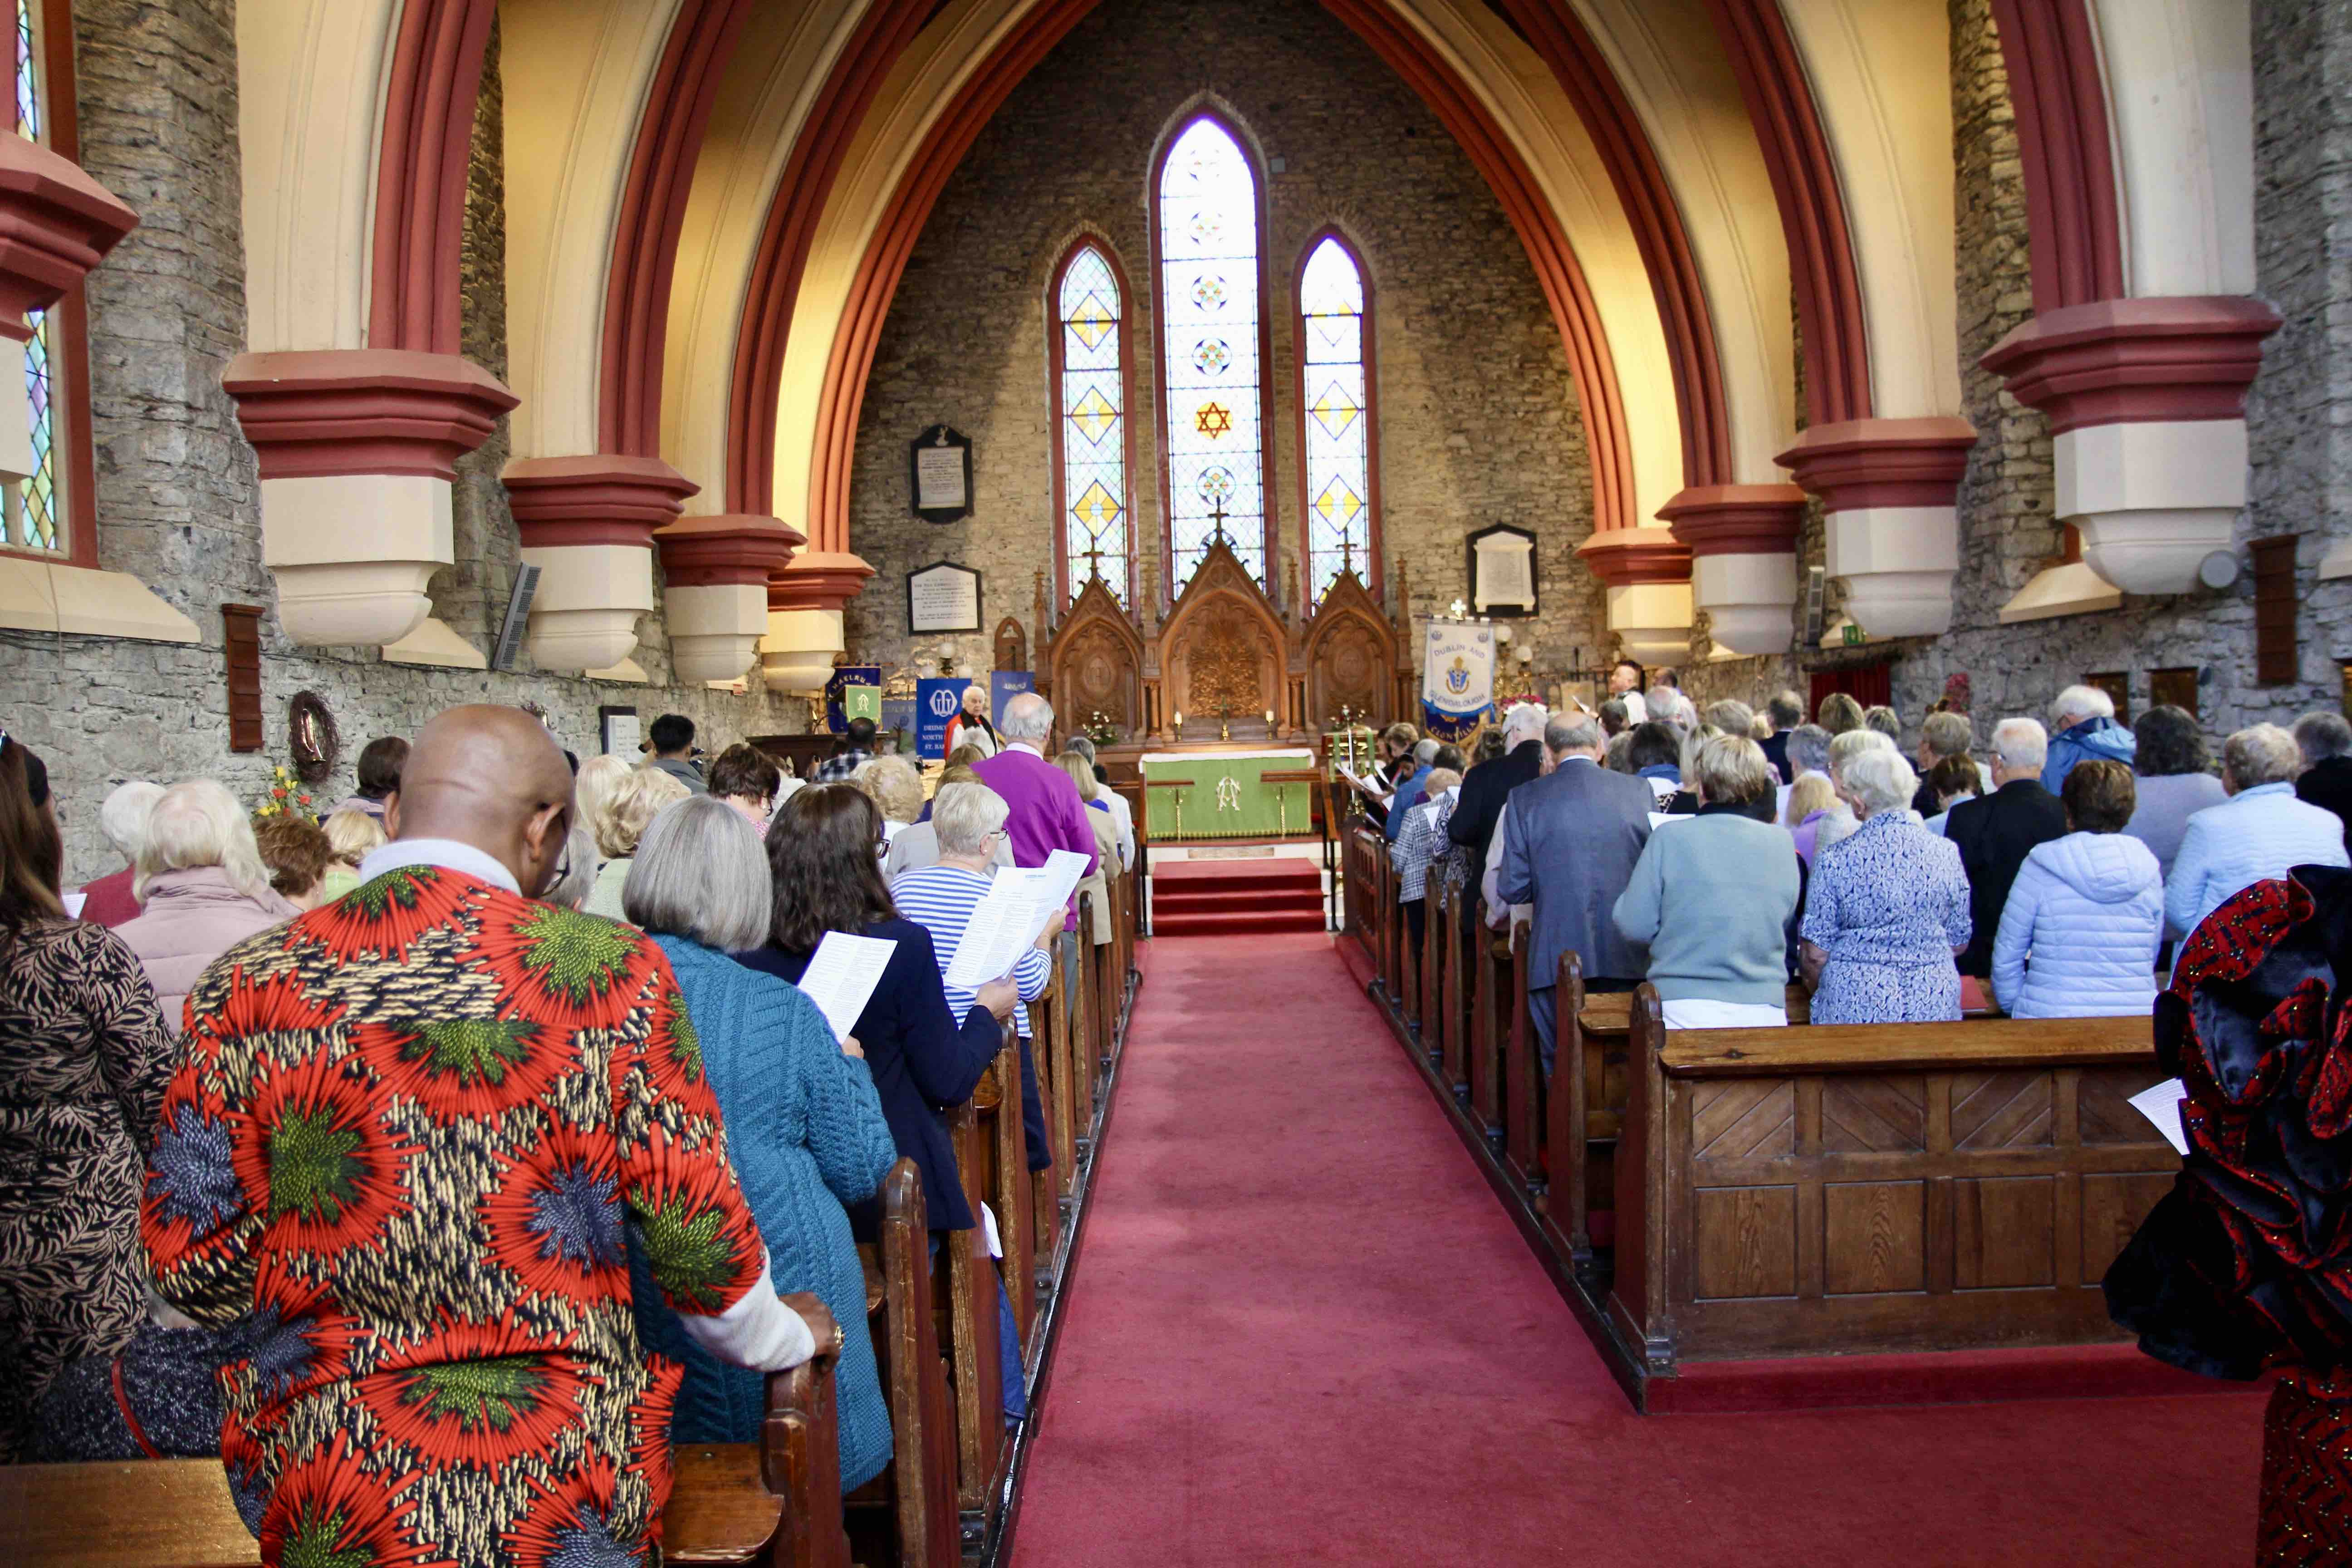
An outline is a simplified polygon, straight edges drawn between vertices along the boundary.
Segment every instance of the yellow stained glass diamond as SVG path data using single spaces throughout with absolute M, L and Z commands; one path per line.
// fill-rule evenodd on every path
M 1364 503 L 1343 479 L 1334 478 L 1327 485 L 1315 502 L 1315 510 L 1328 522 L 1336 527 L 1346 528 L 1364 508 Z
M 1118 412 L 1102 395 L 1098 388 L 1090 388 L 1070 411 L 1070 421 L 1092 442 L 1099 442 L 1104 433 L 1118 422 Z
M 1335 382 L 1328 386 L 1309 410 L 1332 437 L 1337 438 L 1345 433 L 1360 415 L 1361 409 L 1356 399 Z
M 1099 537 L 1118 518 L 1123 510 L 1119 501 L 1098 479 L 1092 482 L 1071 508 L 1072 514 L 1092 536 Z
M 1068 319 L 1068 327 L 1089 350 L 1098 347 L 1116 327 L 1116 318 L 1097 295 L 1090 292 Z

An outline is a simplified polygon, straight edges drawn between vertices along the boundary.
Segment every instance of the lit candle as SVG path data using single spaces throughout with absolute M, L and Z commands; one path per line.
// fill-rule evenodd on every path
M 1265 711 L 1265 721 L 1270 726 L 1275 722 L 1275 714 L 1273 710 L 1269 709 Z
M 1181 710 L 1176 710 L 1173 715 L 1173 721 L 1176 726 L 1181 727 L 1182 721 L 1182 714 Z

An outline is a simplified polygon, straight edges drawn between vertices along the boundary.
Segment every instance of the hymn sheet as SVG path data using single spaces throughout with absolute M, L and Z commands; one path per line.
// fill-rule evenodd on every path
M 819 1007 L 839 1041 L 847 1040 L 886 968 L 897 942 L 835 931 L 824 934 L 799 981 L 798 988 Z

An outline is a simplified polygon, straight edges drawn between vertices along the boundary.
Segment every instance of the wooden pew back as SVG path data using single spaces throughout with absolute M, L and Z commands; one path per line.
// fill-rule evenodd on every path
M 1654 1373 L 1682 1360 L 2074 1343 L 2116 1339 L 2098 1284 L 2105 1268 L 2179 1172 L 2179 1157 L 2127 1100 L 2160 1079 L 2147 1017 L 1665 1032 L 1655 991 L 1644 984 L 1633 1002 L 1631 1100 L 1618 1157 L 1616 1274 L 1609 1314 Z

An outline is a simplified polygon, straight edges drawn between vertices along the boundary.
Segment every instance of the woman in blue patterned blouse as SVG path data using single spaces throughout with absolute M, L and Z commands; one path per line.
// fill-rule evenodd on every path
M 1802 926 L 1802 973 L 1814 990 L 1811 1017 L 1818 1025 L 1958 1020 L 1960 1016 L 1960 981 L 1954 959 L 1970 937 L 1969 890 L 1956 845 L 1927 831 L 1908 805 L 1917 786 L 1916 772 L 1897 752 L 1874 748 L 1847 760 L 1838 772 L 1839 793 L 1862 821 L 1858 829 L 1819 854 L 1811 879 Z

